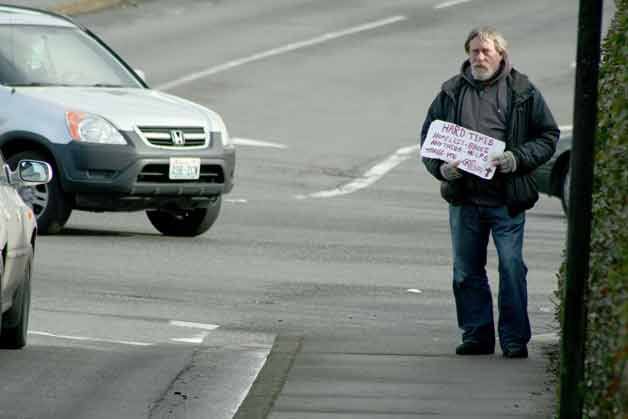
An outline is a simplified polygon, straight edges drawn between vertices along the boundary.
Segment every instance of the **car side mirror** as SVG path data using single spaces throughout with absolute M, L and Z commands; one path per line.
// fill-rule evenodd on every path
M 146 83 L 147 82 L 146 77 L 146 75 L 144 71 L 139 69 L 134 69 L 135 74 Z
M 51 165 L 46 162 L 35 160 L 22 160 L 18 162 L 17 173 L 20 181 L 25 185 L 45 184 L 51 181 L 53 174 Z

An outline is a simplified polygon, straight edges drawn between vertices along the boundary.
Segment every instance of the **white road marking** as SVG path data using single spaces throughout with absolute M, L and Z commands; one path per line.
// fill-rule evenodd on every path
M 552 332 L 554 333 L 549 333 L 534 335 L 532 337 L 532 341 L 536 342 L 545 343 L 553 343 L 558 342 L 560 338 L 558 333 Z
M 28 333 L 32 335 L 37 335 L 69 340 L 86 341 L 108 343 L 128 345 L 135 346 L 152 346 L 152 344 L 150 343 L 131 341 L 121 340 L 115 340 L 96 338 L 78 336 L 62 335 L 54 334 L 46 332 L 38 331 L 29 331 Z
M 292 43 L 276 48 L 264 51 L 245 57 L 237 59 L 190 74 L 154 87 L 159 90 L 168 90 L 181 85 L 250 63 L 271 57 L 320 44 L 343 37 L 374 29 L 383 26 L 406 20 L 406 16 L 394 16 L 386 19 L 379 20 L 356 26 L 343 30 L 326 33 L 320 36 L 306 40 Z
M 225 202 L 238 204 L 242 203 L 246 203 L 249 202 L 245 199 L 233 199 L 229 198 L 231 199 L 225 199 Z
M 562 131 L 571 131 L 573 130 L 573 126 L 571 125 L 563 125 L 558 128 Z
M 282 149 L 286 149 L 287 147 L 286 145 L 278 143 L 264 141 L 242 138 L 231 138 L 235 145 L 243 146 L 264 147 Z
M 210 334 L 207 332 L 202 332 L 189 338 L 174 338 L 170 339 L 171 341 L 183 343 L 199 344 L 203 342 L 203 340 Z
M 434 9 L 440 9 L 454 6 L 460 4 L 469 2 L 472 0 L 451 0 L 453 1 L 449 1 L 441 3 L 435 6 L 434 5 Z
M 408 289 L 407 292 L 410 293 L 416 294 L 420 294 L 423 292 L 419 289 Z
M 174 326 L 190 328 L 194 328 L 204 330 L 214 330 L 220 327 L 219 325 L 192 322 L 180 321 L 171 320 L 169 323 L 170 325 Z
M 300 199 L 315 198 L 329 198 L 349 194 L 372 185 L 380 179 L 387 173 L 404 161 L 414 156 L 419 152 L 419 145 L 414 145 L 401 148 L 385 160 L 369 169 L 364 175 L 352 181 L 337 188 L 304 195 L 298 195 L 294 198 Z

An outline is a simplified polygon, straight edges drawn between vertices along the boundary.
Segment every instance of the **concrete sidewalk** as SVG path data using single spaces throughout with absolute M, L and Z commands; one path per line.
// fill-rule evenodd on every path
M 546 339 L 533 340 L 529 345 L 530 357 L 526 359 L 505 359 L 498 348 L 492 356 L 457 356 L 453 353 L 456 342 L 435 342 L 426 336 L 390 337 L 375 336 L 356 340 L 346 339 L 318 341 L 291 337 L 279 337 L 268 360 L 235 418 L 242 419 L 356 419 L 449 418 L 453 419 L 526 418 L 552 418 L 555 396 L 551 376 L 546 369 L 548 343 Z

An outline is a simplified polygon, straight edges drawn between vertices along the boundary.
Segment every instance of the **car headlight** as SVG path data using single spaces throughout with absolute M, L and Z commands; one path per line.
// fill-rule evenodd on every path
M 228 131 L 224 122 L 220 116 L 214 113 L 211 117 L 212 131 L 216 131 L 220 132 L 220 137 L 224 148 L 233 148 L 234 145 L 229 135 Z
M 97 115 L 83 112 L 68 111 L 66 114 L 66 121 L 70 135 L 73 140 L 78 141 L 101 144 L 127 145 L 126 141 L 117 129 L 109 122 L 105 119 Z

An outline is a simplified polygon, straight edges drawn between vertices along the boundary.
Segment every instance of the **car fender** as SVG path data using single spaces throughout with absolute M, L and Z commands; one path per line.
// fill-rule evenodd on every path
M 43 136 L 35 132 L 18 130 L 3 133 L 0 137 L 0 150 L 6 158 L 23 151 L 38 151 L 47 156 L 50 160 L 49 162 L 58 173 L 63 171 L 63 160 L 58 147 L 53 146 L 53 143 Z

